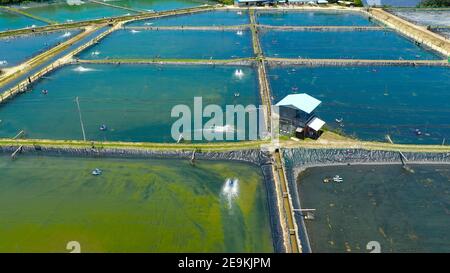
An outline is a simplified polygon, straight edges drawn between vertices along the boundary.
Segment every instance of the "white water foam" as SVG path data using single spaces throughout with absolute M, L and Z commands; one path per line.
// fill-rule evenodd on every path
M 96 71 L 95 69 L 91 68 L 86 68 L 82 66 L 77 66 L 77 67 L 73 69 L 73 71 L 82 73 L 87 72 Z
M 222 188 L 221 194 L 223 198 L 224 197 L 228 204 L 228 208 L 231 209 L 233 205 L 234 200 L 239 196 L 239 181 L 237 178 L 231 179 L 232 178 L 227 178 Z
M 69 5 L 80 5 L 84 4 L 84 2 L 80 0 L 66 0 L 66 3 Z
M 242 79 L 244 76 L 245 75 L 243 71 L 241 70 L 243 69 L 236 69 L 234 73 L 234 76 L 238 78 L 238 79 Z
M 0 60 L 0 66 L 6 66 L 8 63 L 6 60 Z

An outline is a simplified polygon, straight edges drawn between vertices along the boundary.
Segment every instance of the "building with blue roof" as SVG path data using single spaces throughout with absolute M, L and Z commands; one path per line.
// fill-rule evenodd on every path
M 317 137 L 320 135 L 321 129 L 325 124 L 325 122 L 317 117 L 314 110 L 321 104 L 321 101 L 305 93 L 288 95 L 275 105 L 279 107 L 280 127 L 281 134 L 290 135 L 295 132 L 296 136 L 300 138 L 309 137 Z

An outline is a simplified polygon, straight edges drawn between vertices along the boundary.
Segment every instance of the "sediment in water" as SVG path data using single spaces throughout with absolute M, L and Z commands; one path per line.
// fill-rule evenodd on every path
M 402 164 L 399 152 L 390 151 L 355 149 L 283 149 L 283 156 L 286 172 L 287 181 L 291 190 L 291 196 L 294 209 L 295 208 L 301 209 L 301 201 L 298 192 L 297 177 L 301 172 L 310 167 L 315 167 L 335 165 L 368 164 Z M 450 164 L 450 153 L 426 153 L 402 152 L 408 161 L 405 163 L 418 164 Z M 297 211 L 293 214 L 299 228 L 299 234 L 304 252 L 312 252 L 304 220 L 300 212 Z

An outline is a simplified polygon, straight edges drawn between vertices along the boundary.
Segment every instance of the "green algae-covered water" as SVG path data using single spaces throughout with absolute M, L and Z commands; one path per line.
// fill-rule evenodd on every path
M 42 26 L 46 24 L 40 21 L 32 19 L 28 17 L 8 12 L 2 11 L 0 9 L 0 31 L 4 31 L 8 30 L 25 28 L 35 26 Z
M 191 166 L 188 160 L 122 159 L 20 156 L 16 161 L 11 161 L 8 155 L 1 155 L 0 163 L 0 252 L 68 252 L 65 245 L 70 241 L 80 242 L 82 252 L 273 252 L 264 181 L 258 167 L 242 163 L 198 161 L 195 167 Z M 228 178 L 238 179 L 236 194 L 230 196 L 223 190 L 225 182 Z M 93 176 L 90 171 L 98 167 L 104 172 L 99 176 Z
M 19 96 L 0 107 L 0 137 L 13 137 L 19 130 L 25 130 L 28 138 L 73 139 L 82 139 L 82 132 L 75 98 L 78 97 L 87 140 L 153 141 L 158 142 L 174 142 L 178 139 L 171 139 L 171 126 L 178 118 L 171 118 L 171 111 L 173 107 L 180 104 L 189 106 L 193 114 L 193 102 L 195 96 L 203 98 L 203 105 L 216 104 L 224 108 L 228 104 L 259 105 L 259 97 L 257 77 L 253 67 L 247 67 L 188 65 L 184 66 L 164 65 L 90 65 L 68 65 L 48 75 L 35 84 L 28 93 Z M 108 127 L 108 131 L 100 131 L 99 127 L 104 124 Z M 237 70 L 242 71 L 242 75 L 235 76 Z M 48 90 L 48 94 L 44 95 L 41 90 Z M 234 96 L 239 91 L 239 97 Z
M 14 36 L 15 37 L 0 38 L 0 68 L 18 65 L 27 59 L 44 52 L 62 42 L 71 38 L 80 32 L 80 30 L 69 30 L 65 31 L 60 31 L 26 35 Z
M 332 59 L 426 59 L 433 60 L 443 58 L 432 51 L 427 50 L 393 31 L 375 31 L 371 30 L 367 31 L 272 31 L 262 30 L 260 33 L 261 44 L 266 55 L 272 57 L 299 58 Z
M 353 135 L 364 140 L 375 140 L 384 141 L 387 133 L 397 143 L 441 144 L 444 138 L 448 139 L 450 135 L 449 97 L 450 93 L 450 69 L 446 67 L 413 67 L 392 66 L 388 67 L 271 67 L 268 73 L 275 104 L 289 93 L 301 93 L 305 92 L 321 100 L 322 104 L 317 109 L 318 115 L 327 122 L 328 127 L 340 130 L 349 135 Z M 343 118 L 342 124 L 337 124 L 334 120 Z M 416 128 L 423 134 L 417 135 Z
M 286 12 L 257 12 L 257 23 L 265 25 L 286 26 L 367 26 L 374 25 L 374 23 L 361 13 L 349 12 L 323 11 L 288 11 Z
M 164 17 L 159 19 L 143 20 L 131 22 L 128 26 L 217 26 L 240 25 L 250 24 L 249 14 L 245 11 L 233 11 L 221 11 L 203 12 L 176 16 Z
M 380 243 L 382 252 L 450 252 L 450 165 L 410 165 L 414 173 L 408 172 L 399 165 L 356 165 L 351 166 L 317 167 L 308 169 L 299 176 L 299 190 L 303 208 L 316 208 L 315 220 L 306 221 L 307 228 L 313 252 L 369 252 L 366 248 L 368 241 L 376 241 Z M 335 175 L 340 175 L 343 179 L 343 183 L 322 183 L 323 178 Z
M 80 58 L 89 59 L 122 58 L 164 58 L 187 59 L 227 59 L 253 56 L 253 50 L 251 42 L 251 35 L 249 31 L 244 31 L 238 34 L 237 31 L 212 31 L 152 30 L 120 30 L 111 34 L 105 38 L 97 45 L 88 49 L 80 54 Z

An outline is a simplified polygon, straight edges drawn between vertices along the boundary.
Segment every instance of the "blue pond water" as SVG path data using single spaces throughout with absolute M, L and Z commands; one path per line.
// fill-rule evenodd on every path
M 236 25 L 240 25 L 249 24 L 249 17 L 247 12 L 243 11 L 215 11 L 211 12 L 205 12 L 183 15 L 176 16 L 164 17 L 160 19 L 146 20 L 131 22 L 128 26 L 217 26 Z
M 336 59 L 438 59 L 441 57 L 417 45 L 405 38 L 392 31 L 326 31 L 322 32 L 318 31 L 260 31 L 260 36 L 261 42 L 265 55 L 273 57 L 299 58 Z
M 359 13 L 345 12 L 326 12 L 308 11 L 294 12 L 291 11 L 287 12 L 257 12 L 257 22 L 264 25 L 287 26 L 369 26 L 374 24 L 367 17 Z
M 203 105 L 216 104 L 223 107 L 230 104 L 259 105 L 258 84 L 255 71 L 252 67 L 208 66 L 197 65 L 193 66 L 153 65 L 69 65 L 50 74 L 35 84 L 28 93 L 19 96 L 0 107 L 0 137 L 11 137 L 24 129 L 28 138 L 73 139 L 83 139 L 76 99 L 78 97 L 87 140 L 111 140 L 132 141 L 175 142 L 171 135 L 171 126 L 179 118 L 171 118 L 172 107 L 181 104 L 188 105 L 193 113 L 194 96 L 203 97 Z M 234 73 L 238 69 L 242 70 L 244 76 L 236 77 Z M 107 131 L 99 130 L 102 124 L 106 125 Z M 235 92 L 240 92 L 239 98 L 234 96 Z M 48 94 L 43 94 L 41 90 L 48 90 Z M 205 117 L 204 122 L 210 120 Z M 188 128 L 184 131 L 189 132 Z
M 35 26 L 42 26 L 46 24 L 46 23 L 23 16 L 16 14 L 8 12 L 0 11 L 0 31 L 25 28 Z
M 198 6 L 203 4 L 208 3 L 208 1 L 194 0 L 101 0 L 104 2 L 118 6 L 126 7 L 146 11 L 151 11 L 149 10 L 158 11 L 171 10 L 191 7 Z
M 5 38 L 0 38 L 0 67 L 7 67 L 16 65 L 36 55 L 45 51 L 59 43 L 60 43 L 76 35 L 80 31 L 69 30 L 71 31 L 61 31 L 28 35 L 24 35 Z
M 318 115 L 326 121 L 328 126 L 365 140 L 376 140 L 383 141 L 386 134 L 390 134 L 394 141 L 400 143 L 428 143 L 441 144 L 443 138 L 450 139 L 450 69 L 446 67 L 393 67 L 274 67 L 269 69 L 269 77 L 275 102 L 279 101 L 286 95 L 292 93 L 307 93 L 321 100 L 322 104 L 317 109 Z M 344 120 L 342 128 L 335 122 L 336 118 Z M 417 136 L 414 129 L 420 129 L 423 135 Z
M 62 23 L 67 22 L 88 20 L 104 18 L 105 17 L 114 17 L 132 13 L 134 12 L 118 8 L 114 8 L 96 3 L 85 1 L 78 5 L 74 4 L 69 4 L 65 1 L 55 1 L 49 4 L 23 6 L 24 10 L 30 14 Z
M 140 31 L 132 30 L 121 30 L 115 32 L 108 36 L 99 44 L 81 53 L 80 57 L 92 59 L 117 58 L 171 58 L 224 59 L 244 57 L 249 57 L 253 56 L 253 51 L 251 43 L 251 36 L 248 30 L 239 35 L 234 31 L 202 31 L 160 30 L 144 30 Z M 94 52 L 99 54 L 93 56 Z

